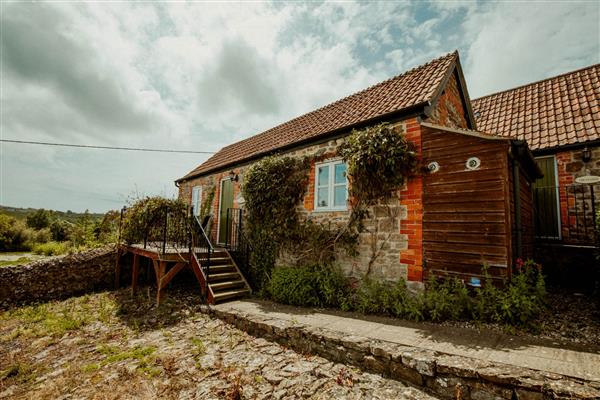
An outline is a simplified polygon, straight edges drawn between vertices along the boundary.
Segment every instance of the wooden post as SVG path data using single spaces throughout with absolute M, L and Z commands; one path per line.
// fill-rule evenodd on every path
M 117 247 L 116 261 L 115 266 L 115 279 L 114 286 L 115 284 L 115 289 L 118 289 L 120 285 L 120 262 L 121 252 L 120 247 Z
M 159 262 L 157 278 L 157 305 L 160 305 L 160 303 L 162 299 L 162 293 L 163 289 L 161 287 L 161 282 L 163 277 L 165 273 L 166 265 L 166 261 L 159 261 Z
M 134 254 L 133 258 L 132 275 L 132 294 L 135 294 L 136 290 L 137 290 L 139 273 L 139 258 L 138 254 Z

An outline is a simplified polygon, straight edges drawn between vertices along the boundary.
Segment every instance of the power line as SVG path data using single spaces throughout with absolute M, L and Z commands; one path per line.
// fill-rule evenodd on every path
M 142 148 L 124 147 L 105 146 L 85 145 L 76 144 L 54 143 L 46 142 L 28 141 L 20 140 L 4 139 L 0 139 L 0 142 L 23 144 L 39 145 L 54 146 L 67 147 L 84 148 L 99 149 L 116 150 L 135 151 L 152 152 L 175 153 L 202 154 L 213 154 L 216 152 L 201 151 L 181 150 L 159 149 Z

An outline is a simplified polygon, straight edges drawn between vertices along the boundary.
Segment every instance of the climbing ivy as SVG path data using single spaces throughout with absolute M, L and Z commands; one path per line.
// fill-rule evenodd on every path
M 212 206 L 215 195 L 216 189 L 215 185 L 214 184 L 209 187 L 208 187 L 206 195 L 203 202 L 202 202 L 200 210 L 200 214 L 201 218 L 211 213 Z
M 298 205 L 304 196 L 308 185 L 308 173 L 312 158 L 301 159 L 289 157 L 267 157 L 254 164 L 247 172 L 242 189 L 247 212 L 246 231 L 253 250 L 251 254 L 251 279 L 257 288 L 263 288 L 269 279 L 277 258 L 284 253 L 287 259 L 296 265 L 324 265 L 333 263 L 338 248 L 343 248 L 351 256 L 358 254 L 357 248 L 359 235 L 364 229 L 363 220 L 369 216 L 368 207 L 387 198 L 404 183 L 406 178 L 416 170 L 417 158 L 412 147 L 396 128 L 385 123 L 361 130 L 354 130 L 338 151 L 348 165 L 352 211 L 346 223 L 341 225 L 331 224 L 321 224 L 300 216 Z
M 388 197 L 394 191 L 403 185 L 408 177 L 414 173 L 417 167 L 417 156 L 413 145 L 406 140 L 397 127 L 392 126 L 388 123 L 382 123 L 377 125 L 360 130 L 353 130 L 345 143 L 339 147 L 338 152 L 347 164 L 347 169 L 351 182 L 349 190 L 350 197 L 355 201 L 367 206 L 375 204 L 379 201 Z
M 299 219 L 296 207 L 304 196 L 308 182 L 308 171 L 309 165 L 307 161 L 289 157 L 266 157 L 255 164 L 248 170 L 242 187 L 242 191 L 245 201 L 247 234 L 252 248 L 250 264 L 251 279 L 256 287 L 260 289 L 264 287 L 269 278 L 279 252 L 280 245 L 288 240 L 292 232 L 297 228 Z

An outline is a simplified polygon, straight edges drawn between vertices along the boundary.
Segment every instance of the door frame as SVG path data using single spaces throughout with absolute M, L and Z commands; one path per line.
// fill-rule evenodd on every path
M 222 200 L 223 190 L 223 185 L 225 181 L 229 180 L 233 180 L 232 177 L 221 178 L 219 185 L 219 197 L 218 202 L 219 200 L 218 215 L 217 227 L 216 244 L 220 245 L 225 243 L 224 242 L 220 242 L 220 237 L 221 215 Z M 235 200 L 233 194 L 233 185 L 232 188 L 232 207 L 233 205 L 233 201 Z
M 552 237 L 546 236 L 539 236 L 535 239 L 557 240 L 562 242 L 562 215 L 560 193 L 560 189 L 558 175 L 558 163 L 557 158 L 555 154 L 551 154 L 547 155 L 534 157 L 535 160 L 540 159 L 546 159 L 551 158 L 553 161 L 554 177 L 554 181 L 556 200 L 556 207 L 557 229 L 557 236 Z

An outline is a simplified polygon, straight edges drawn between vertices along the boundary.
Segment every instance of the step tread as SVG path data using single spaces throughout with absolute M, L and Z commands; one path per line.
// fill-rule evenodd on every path
M 211 288 L 216 289 L 227 288 L 237 286 L 245 285 L 244 281 L 240 279 L 238 280 L 226 281 L 210 284 Z
M 220 279 L 230 277 L 238 277 L 241 275 L 236 271 L 232 272 L 228 272 L 220 273 L 213 274 L 209 272 L 209 281 L 212 280 Z
M 210 267 L 210 271 L 214 271 L 227 270 L 231 269 L 232 271 L 236 271 L 235 266 L 231 264 L 224 264 L 222 265 L 211 265 Z
M 236 296 L 241 296 L 249 293 L 249 289 L 238 289 L 240 290 L 235 290 L 217 293 L 214 294 L 214 299 L 217 300 L 228 298 Z

